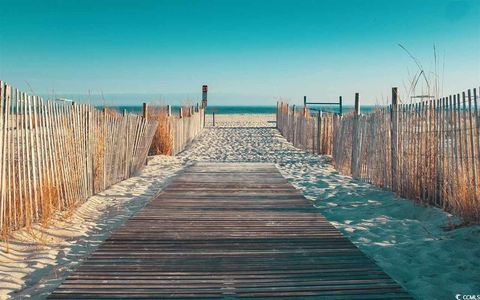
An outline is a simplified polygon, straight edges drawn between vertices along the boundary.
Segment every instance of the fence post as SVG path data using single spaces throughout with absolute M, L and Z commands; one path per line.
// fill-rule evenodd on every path
M 307 98 L 308 97 L 304 96 L 304 107 L 306 107 Z
M 183 118 L 183 107 L 180 107 L 179 112 L 179 118 Z
M 103 142 L 103 160 L 102 164 L 103 170 L 103 175 L 102 190 L 105 190 L 107 186 L 106 178 L 107 176 L 106 156 L 107 130 L 107 111 L 105 107 L 102 108 L 103 128 L 103 132 L 102 136 Z
M 315 121 L 313 116 L 312 118 L 312 114 L 310 114 L 312 126 L 312 154 L 315 154 L 315 138 L 316 134 L 315 127 Z
M 320 111 L 318 112 L 317 123 L 318 132 L 317 139 L 317 150 L 318 154 L 323 154 L 321 153 L 322 141 L 322 128 L 321 124 L 322 122 L 322 111 Z
M 127 111 L 126 109 L 123 109 L 122 115 L 125 123 L 125 133 L 126 131 L 124 142 L 124 152 L 123 154 L 124 158 L 123 173 L 122 178 L 125 179 L 129 177 L 128 170 L 128 149 L 129 141 L 128 130 L 128 126 Z
M 215 127 L 215 112 L 212 112 L 213 120 L 213 127 Z
M 286 119 L 285 124 L 282 125 L 282 129 L 285 137 L 286 137 L 287 141 L 289 140 L 290 132 L 290 119 L 289 108 L 289 104 L 287 103 L 285 104 L 286 108 Z
M 279 112 L 280 114 L 279 109 L 279 101 L 277 101 L 277 105 L 276 118 L 276 128 L 279 129 L 279 124 L 278 126 L 279 122 Z
M 295 134 L 296 130 L 295 125 L 296 127 L 295 116 L 295 105 L 292 105 L 292 143 L 295 147 Z
M 171 115 L 171 106 L 169 105 L 167 105 L 167 116 L 170 117 Z
M 391 185 L 392 191 L 397 192 L 397 180 L 396 182 L 397 168 L 398 132 L 398 88 L 393 86 L 392 91 L 392 95 L 391 118 L 391 175 Z
M 146 121 L 148 117 L 148 105 L 147 103 L 143 103 L 143 117 Z M 147 165 L 148 163 L 147 155 L 145 158 L 144 165 Z
M 307 110 L 306 106 L 304 106 L 301 120 L 301 130 L 300 134 L 302 141 L 301 140 L 303 150 L 307 150 L 308 146 L 307 148 L 308 142 L 307 143 L 308 138 L 307 129 L 308 128 L 307 123 Z
M 342 96 L 339 96 L 339 114 L 342 115 L 343 113 L 343 101 Z
M 148 113 L 148 105 L 147 103 L 143 103 L 143 118 L 147 119 Z
M 352 177 L 356 178 L 359 176 L 358 171 L 358 143 L 359 137 L 358 126 L 360 110 L 359 97 L 359 93 L 355 93 L 355 107 L 353 119 L 352 143 L 351 167 L 351 171 Z

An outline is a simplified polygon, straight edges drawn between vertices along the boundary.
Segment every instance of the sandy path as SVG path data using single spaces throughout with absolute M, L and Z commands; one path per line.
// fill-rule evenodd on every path
M 89 200 L 67 221 L 60 221 L 47 231 L 46 237 L 54 240 L 47 246 L 30 242 L 31 238 L 26 232 L 18 232 L 11 253 L 0 258 L 0 280 L 6 283 L 0 289 L 0 299 L 15 290 L 21 290 L 11 295 L 17 298 L 42 298 L 59 284 L 65 276 L 112 231 L 138 210 L 165 185 L 169 177 L 187 164 L 198 160 L 211 161 L 254 161 L 275 163 L 285 177 L 301 190 L 328 219 L 388 273 L 419 299 L 455 299 L 456 294 L 480 295 L 480 226 L 444 231 L 441 226 L 457 220 L 436 208 L 415 205 L 412 201 L 396 198 L 393 194 L 338 174 L 329 163 L 329 158 L 315 155 L 294 148 L 273 128 L 275 115 L 218 115 L 216 121 L 217 127 L 207 127 L 191 146 L 176 158 L 156 157 L 140 176 L 132 178 Z M 207 116 L 207 126 L 211 121 L 211 116 Z

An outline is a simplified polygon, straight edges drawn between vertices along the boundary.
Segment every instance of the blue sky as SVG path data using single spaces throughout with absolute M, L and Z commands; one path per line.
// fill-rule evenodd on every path
M 363 103 L 384 103 L 389 98 L 391 86 L 399 86 L 406 102 L 406 85 L 418 70 L 413 61 L 397 44 L 402 44 L 419 59 L 427 73 L 435 71 L 433 48 L 435 43 L 438 57 L 437 75 L 444 94 L 460 91 L 480 85 L 480 0 L 455 1 L 439 0 L 412 1 L 406 0 L 348 0 L 305 1 L 301 0 L 249 1 L 181 1 L 70 0 L 12 1 L 0 0 L 0 78 L 23 90 L 29 91 L 28 83 L 36 94 L 82 94 L 103 92 L 109 104 L 136 104 L 144 100 L 162 99 L 166 102 L 178 102 L 188 98 L 193 101 L 200 97 L 201 84 L 207 83 L 210 88 L 209 100 L 215 105 L 245 104 L 270 105 L 279 97 L 300 103 L 304 94 L 313 100 L 332 101 L 342 94 L 348 104 L 359 91 Z

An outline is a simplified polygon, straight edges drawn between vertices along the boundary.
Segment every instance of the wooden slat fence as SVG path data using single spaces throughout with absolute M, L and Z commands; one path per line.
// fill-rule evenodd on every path
M 74 207 L 93 195 L 124 179 L 128 178 L 140 170 L 144 165 L 157 122 L 153 120 L 149 121 L 140 116 L 129 114 L 120 115 L 107 110 L 97 110 L 93 106 L 68 102 L 57 102 L 45 101 L 37 96 L 28 95 L 0 81 L 0 230 L 5 239 L 11 230 L 30 225 L 35 222 L 47 222 L 52 213 Z
M 407 104 L 396 104 L 399 98 L 395 87 L 392 91 L 393 104 L 387 107 L 378 107 L 373 112 L 361 115 L 355 112 L 344 115 L 331 115 L 327 125 L 321 124 L 321 134 L 325 130 L 333 132 L 331 141 L 329 134 L 327 141 L 321 139 L 322 147 L 326 142 L 328 149 L 314 152 L 324 154 L 332 154 L 336 168 L 342 173 L 393 191 L 400 196 L 440 207 L 461 217 L 467 222 L 480 222 L 480 114 L 478 106 L 479 95 L 477 88 L 439 99 Z M 279 102 L 277 112 L 278 130 L 297 147 L 309 151 L 315 148 L 315 139 L 318 139 L 318 124 L 315 130 L 315 115 L 307 113 L 304 108 L 299 110 Z
M 353 112 L 342 116 L 336 116 L 334 122 L 334 149 L 332 155 L 334 159 L 335 166 L 342 174 L 353 175 L 357 171 L 354 177 L 359 178 L 368 179 L 367 181 L 383 188 L 391 188 L 391 172 L 389 172 L 391 165 L 391 154 L 390 109 L 385 107 L 376 109 L 374 112 L 358 116 L 357 121 Z M 358 142 L 357 146 L 354 151 L 353 141 L 354 141 L 354 122 L 358 122 L 357 132 Z M 357 154 L 353 156 L 353 152 Z
M 479 179 L 480 165 L 480 115 L 477 104 L 478 99 L 477 89 L 472 89 L 465 92 L 438 99 L 414 103 L 395 105 L 396 101 L 390 106 L 379 108 L 368 114 L 361 115 L 356 118 L 354 114 L 337 117 L 334 122 L 334 147 L 333 156 L 336 168 L 343 173 L 396 192 L 399 196 L 416 200 L 420 202 L 437 206 L 462 217 L 466 222 L 480 222 L 480 192 Z M 397 99 L 397 92 L 395 87 L 392 92 L 392 98 Z M 356 137 L 357 141 L 356 148 L 352 145 Z M 357 131 L 353 130 L 356 121 Z
M 187 108 L 182 107 L 178 115 L 171 115 L 169 120 L 171 128 L 173 140 L 173 155 L 176 155 L 185 149 L 201 131 L 204 127 L 204 108 L 202 108 L 197 105 L 197 107 L 192 106 Z
M 278 102 L 277 105 L 277 127 L 283 136 L 296 147 L 313 153 L 322 154 L 332 154 L 333 146 L 333 130 L 334 114 L 332 113 L 319 112 L 311 113 L 308 109 L 303 107 L 299 109 L 286 103 Z

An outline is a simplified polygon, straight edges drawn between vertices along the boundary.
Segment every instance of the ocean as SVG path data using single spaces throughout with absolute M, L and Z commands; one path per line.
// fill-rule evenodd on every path
M 276 114 L 276 106 L 207 106 L 206 114 L 211 114 L 213 111 L 217 114 Z M 142 114 L 142 106 L 113 106 L 109 108 L 118 109 L 121 113 L 124 109 L 128 112 L 138 114 Z M 338 113 L 338 107 L 332 106 L 309 106 L 312 110 L 316 110 L 321 109 L 326 112 L 334 112 Z M 377 106 L 370 105 L 366 105 L 361 107 L 361 113 L 367 113 L 372 111 Z M 354 106 L 343 106 L 343 113 L 347 113 L 354 110 Z M 178 112 L 180 107 L 181 106 L 172 106 L 172 113 Z M 301 107 L 300 105 L 296 107 Z

